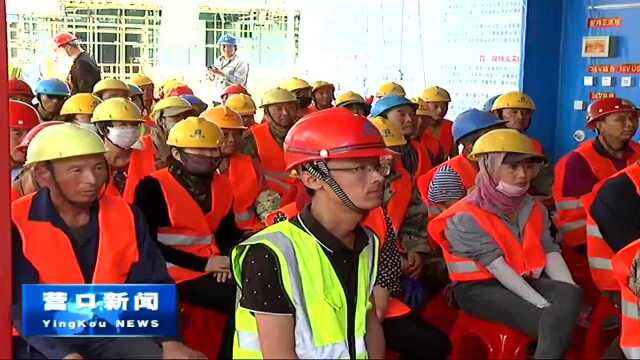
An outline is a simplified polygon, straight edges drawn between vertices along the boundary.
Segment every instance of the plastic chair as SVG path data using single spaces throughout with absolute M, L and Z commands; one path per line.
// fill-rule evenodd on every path
M 458 310 L 456 307 L 449 304 L 449 300 L 446 289 L 442 291 L 425 305 L 420 311 L 420 315 L 422 319 L 432 324 L 445 333 L 449 335 L 458 315 Z
M 595 309 L 591 316 L 591 323 L 586 333 L 585 339 L 582 351 L 582 359 L 601 359 L 611 342 L 619 333 L 620 329 L 608 330 L 601 329 L 605 321 L 612 316 L 621 317 L 621 310 L 617 307 L 615 305 L 612 300 L 605 296 L 601 296 L 599 301 L 595 308 Z
M 184 343 L 188 346 L 203 353 L 209 359 L 217 359 L 222 344 L 223 332 L 227 322 L 227 315 L 219 312 L 191 304 L 185 303 L 181 303 L 182 329 Z
M 483 320 L 460 311 L 452 329 L 450 337 L 453 345 L 453 350 L 450 359 L 511 359 L 520 359 L 525 360 L 529 358 L 529 348 L 536 340 L 526 335 L 521 332 L 504 325 Z

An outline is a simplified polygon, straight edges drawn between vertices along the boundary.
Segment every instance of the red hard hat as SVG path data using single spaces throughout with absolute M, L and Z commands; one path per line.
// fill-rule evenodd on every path
M 8 79 L 8 92 L 9 96 L 15 95 L 19 95 L 34 96 L 33 92 L 30 86 L 25 82 L 21 80 L 17 79 Z
M 224 89 L 221 95 L 222 97 L 227 96 L 234 94 L 243 94 L 250 95 L 245 87 L 241 85 L 237 84 L 232 84 Z
M 60 124 L 65 124 L 65 122 L 59 121 L 48 121 L 39 124 L 31 129 L 27 133 L 24 137 L 21 142 L 15 149 L 19 151 L 26 152 L 28 146 L 33 138 L 43 129 L 49 126 Z
M 629 102 L 619 98 L 609 98 L 597 100 L 590 104 L 587 110 L 588 113 L 587 118 L 587 127 L 594 129 L 596 121 L 600 120 L 604 117 L 613 113 L 628 112 L 636 113 L 637 111 L 633 105 Z
M 77 40 L 76 36 L 70 33 L 66 32 L 61 32 L 54 36 L 53 41 L 56 47 L 59 47 L 71 42 Z
M 16 129 L 30 129 L 36 126 L 40 123 L 40 119 L 37 111 L 33 107 L 26 103 L 20 101 L 14 100 L 9 100 L 9 127 Z
M 165 97 L 171 96 L 175 96 L 192 95 L 194 94 L 191 88 L 185 85 L 183 85 L 170 89 L 169 94 L 165 94 Z
M 293 126 L 289 131 L 284 142 L 284 147 L 286 170 L 288 171 L 301 164 L 316 160 L 321 160 L 376 157 L 387 155 L 398 155 L 387 148 L 381 135 L 374 125 L 366 118 L 360 115 L 353 114 L 349 109 L 338 107 L 316 112 L 304 117 Z

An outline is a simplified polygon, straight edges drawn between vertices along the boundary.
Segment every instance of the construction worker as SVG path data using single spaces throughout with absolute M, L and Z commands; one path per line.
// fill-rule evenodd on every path
M 402 96 L 406 96 L 406 93 L 404 89 L 401 85 L 394 82 L 384 82 L 379 88 L 376 93 L 376 98 L 380 99 L 380 98 L 391 95 Z
M 32 105 L 33 100 L 34 96 L 33 92 L 30 86 L 25 82 L 21 80 L 17 79 L 9 79 L 7 85 L 8 89 L 8 93 L 9 99 L 21 101 L 26 103 Z
M 378 100 L 372 107 L 371 116 L 376 117 L 380 116 L 389 120 L 401 128 L 405 138 L 410 139 L 414 133 L 416 124 L 415 113 L 417 105 L 412 102 L 403 96 L 395 95 L 389 95 Z M 429 153 L 419 142 L 412 140 L 400 148 L 402 163 L 406 170 L 410 173 L 412 177 L 417 178 L 430 170 L 432 166 Z
M 143 92 L 144 109 L 149 113 L 151 112 L 153 107 L 154 101 L 154 93 L 155 87 L 152 79 L 149 77 L 141 73 L 134 75 L 131 79 L 131 83 L 139 87 Z
M 494 104 L 497 98 L 501 96 L 501 94 L 499 94 L 493 96 L 487 100 L 485 102 L 483 105 L 482 110 L 486 112 L 491 112 Z
M 378 239 L 371 231 L 359 225 L 367 212 L 381 205 L 383 184 L 379 158 L 392 153 L 387 149 L 379 133 L 369 121 L 344 109 L 337 108 L 309 115 L 290 130 L 284 145 L 287 171 L 297 170 L 300 180 L 312 195 L 311 203 L 294 219 L 271 226 L 235 247 L 231 256 L 231 267 L 241 294 L 237 298 L 234 358 L 383 358 L 385 351 L 383 330 L 376 315 L 372 292 L 377 275 Z
M 292 93 L 280 88 L 274 88 L 263 94 L 261 107 L 264 109 L 265 119 L 262 123 L 251 128 L 249 133 L 245 140 L 244 153 L 253 157 L 259 163 L 261 173 L 265 176 L 267 188 L 276 192 L 282 197 L 294 190 L 293 184 L 295 180 L 290 177 L 290 173 L 285 170 L 285 164 L 283 146 L 284 140 L 287 133 L 297 120 L 298 108 L 298 101 Z
M 439 165 L 448 159 L 445 153 L 443 144 L 441 144 L 439 139 L 426 131 L 427 124 L 432 121 L 428 111 L 426 102 L 420 97 L 415 97 L 410 100 L 417 105 L 416 112 L 416 125 L 414 128 L 414 132 L 410 138 L 419 142 L 429 152 L 431 161 L 433 166 Z
M 227 99 L 232 95 L 237 94 L 241 94 L 250 95 L 245 87 L 239 84 L 233 84 L 225 87 L 220 96 L 223 105 L 226 104 Z
M 445 119 L 451 99 L 448 91 L 438 86 L 435 86 L 424 89 L 422 93 L 421 98 L 424 102 L 423 108 L 418 107 L 419 126 L 422 131 L 421 142 L 437 159 L 436 163 L 441 163 L 457 155 L 457 152 L 452 135 L 452 127 L 453 123 L 449 120 Z M 429 145 L 433 138 L 437 139 L 437 143 L 440 144 L 440 152 L 434 153 Z
M 137 86 L 133 84 L 127 84 L 129 88 L 129 94 L 130 92 L 129 100 L 130 100 L 135 104 L 136 104 L 143 114 L 143 116 L 147 113 L 147 109 L 145 109 L 144 104 L 144 94 L 142 90 Z
M 250 95 L 240 94 L 234 94 L 230 95 L 225 104 L 230 108 L 241 116 L 243 125 L 248 129 L 249 129 L 256 125 L 255 119 L 255 115 L 257 111 L 255 104 Z
M 242 123 L 241 117 L 229 107 L 221 105 L 208 110 L 201 114 L 202 118 L 215 124 L 221 129 L 223 135 L 220 146 L 221 153 L 224 159 L 218 168 L 219 172 L 225 174 L 233 185 L 232 189 L 234 197 L 233 209 L 237 226 L 241 229 L 247 231 L 261 230 L 263 226 L 255 211 L 255 203 L 262 190 L 263 182 L 256 163 L 252 157 L 242 153 L 243 143 L 242 136 L 246 128 Z
M 158 88 L 159 98 L 159 99 L 163 99 L 167 97 L 168 97 L 168 93 L 172 91 L 174 88 L 187 85 L 185 83 L 179 80 L 175 79 L 170 79 L 166 81 Z
M 190 103 L 181 97 L 167 97 L 157 102 L 154 107 L 151 116 L 156 125 L 151 131 L 151 135 L 143 138 L 145 145 L 152 143 L 155 153 L 155 157 L 156 169 L 161 169 L 167 165 L 167 160 L 170 156 L 170 152 L 166 143 L 168 134 L 170 130 L 175 124 L 188 117 L 194 114 L 194 110 Z
M 619 99 L 615 98 L 594 101 L 588 108 L 587 127 L 597 132 L 597 138 L 583 142 L 579 147 L 560 159 L 555 166 L 555 181 L 553 187 L 553 195 L 557 210 L 554 221 L 563 244 L 571 248 L 575 248 L 583 252 L 586 239 L 585 226 L 585 212 L 580 197 L 591 193 L 596 184 L 637 161 L 640 159 L 640 146 L 632 138 L 638 129 L 638 117 L 634 106 Z
M 313 112 L 326 109 L 333 107 L 333 101 L 335 98 L 335 86 L 331 83 L 324 81 L 314 81 L 312 89 L 312 93 L 313 103 L 310 108 L 310 112 Z
M 91 121 L 96 126 L 98 134 L 104 139 L 106 151 L 105 155 L 109 168 L 111 177 L 105 193 L 115 196 L 121 196 L 129 203 L 133 202 L 135 189 L 140 180 L 155 170 L 153 152 L 139 141 L 142 135 L 143 120 L 139 108 L 128 99 L 118 97 L 105 100 L 95 108 Z
M 21 301 L 21 288 L 23 284 L 80 284 L 173 283 L 167 272 L 165 262 L 149 235 L 146 223 L 140 212 L 119 197 L 100 193 L 108 180 L 108 168 L 104 157 L 105 146 L 96 134 L 71 124 L 62 124 L 48 127 L 39 132 L 28 147 L 26 165 L 32 167 L 34 176 L 41 189 L 12 203 L 13 279 L 13 322 L 19 333 L 22 328 L 20 307 Z M 203 355 L 188 348 L 176 339 L 117 338 L 81 338 L 21 337 L 22 345 L 16 348 L 16 357 L 32 357 L 77 359 L 90 358 L 136 358 L 140 357 L 161 358 L 203 358 Z
M 293 77 L 288 79 L 281 82 L 279 87 L 289 91 L 293 93 L 298 100 L 299 104 L 298 110 L 299 110 L 298 118 L 301 118 L 313 112 L 310 106 L 313 100 L 312 95 L 312 91 L 313 87 L 306 81 L 297 77 Z
M 621 299 L 621 332 L 619 344 L 624 354 L 627 359 L 635 359 L 640 358 L 640 321 L 637 315 L 640 311 L 639 305 L 640 289 L 640 259 L 638 256 L 640 248 L 640 241 L 636 240 L 617 252 L 612 260 L 612 267 L 620 289 Z
M 40 123 L 40 119 L 36 110 L 29 104 L 15 100 L 9 100 L 9 127 L 10 131 L 9 142 L 9 155 L 11 171 L 11 180 L 16 179 L 21 172 L 25 159 L 25 153 L 16 149 L 24 138 L 28 131 Z
M 574 282 L 558 246 L 550 234 L 546 208 L 526 193 L 531 181 L 539 170 L 544 159 L 536 150 L 528 137 L 513 129 L 495 129 L 481 136 L 475 143 L 470 158 L 478 161 L 479 169 L 475 189 L 466 197 L 449 208 L 429 223 L 428 229 L 431 236 L 442 248 L 453 287 L 454 300 L 464 312 L 482 319 L 508 325 L 538 340 L 533 358 L 562 358 L 571 343 L 573 330 L 581 309 L 582 291 Z
M 169 273 L 178 285 L 181 300 L 190 303 L 217 310 L 232 315 L 235 301 L 235 287 L 231 277 L 229 249 L 239 241 L 240 233 L 235 226 L 232 208 L 233 198 L 232 186 L 226 176 L 215 173 L 222 160 L 221 147 L 223 136 L 221 130 L 214 124 L 201 118 L 190 117 L 175 125 L 170 131 L 167 143 L 170 147 L 172 159 L 168 167 L 154 172 L 140 182 L 135 195 L 135 205 L 142 210 L 149 225 L 151 238 L 157 241 L 159 247 L 167 262 Z M 226 330 L 226 358 L 230 357 L 233 329 Z
M 208 65 L 208 78 L 214 82 L 214 94 L 216 98 L 218 97 L 222 98 L 223 90 L 230 85 L 235 84 L 241 85 L 246 89 L 249 70 L 249 64 L 241 59 L 237 54 L 237 38 L 229 34 L 224 34 L 218 39 L 217 44 L 220 48 L 221 55 L 216 61 L 214 65 Z
M 192 107 L 194 112 L 194 116 L 198 116 L 207 109 L 208 105 L 202 100 L 196 96 L 194 95 L 181 95 L 180 97 L 189 102 L 189 103 Z
M 354 113 L 360 115 L 367 117 L 371 111 L 371 107 L 362 96 L 352 91 L 349 91 L 339 96 L 336 100 L 336 107 L 344 107 L 348 109 Z
M 35 91 L 38 104 L 36 108 L 40 117 L 41 121 L 47 121 L 54 120 L 59 114 L 65 100 L 70 96 L 70 92 L 68 86 L 60 80 L 56 79 L 47 79 L 45 80 L 41 80 L 36 86 Z
M 95 132 L 97 131 L 94 124 L 91 123 L 91 118 L 94 111 L 98 104 L 102 102 L 98 97 L 88 93 L 79 93 L 72 96 L 65 101 L 60 112 L 60 119 L 67 122 L 71 122 L 79 126 Z
M 101 77 L 100 69 L 92 56 L 83 50 L 78 43 L 78 39 L 75 35 L 65 32 L 56 35 L 53 40 L 56 56 L 60 59 L 69 59 L 72 63 L 69 72 L 67 82 L 70 86 L 71 94 L 82 93 L 90 93 L 96 83 L 100 81 Z
M 93 89 L 93 95 L 105 100 L 116 97 L 127 98 L 128 100 L 131 95 L 130 89 L 128 85 L 122 81 L 114 78 L 106 78 L 108 79 L 103 79 L 96 83 Z
M 517 91 L 508 92 L 495 99 L 491 110 L 501 119 L 507 121 L 506 127 L 518 130 L 523 133 L 526 133 L 527 129 L 530 127 L 532 115 L 536 108 L 534 101 L 525 93 Z M 532 139 L 534 146 L 539 153 L 544 155 L 544 150 L 541 143 L 535 139 Z
M 16 178 L 13 178 L 11 189 L 10 199 L 13 201 L 23 196 L 36 191 L 40 188 L 36 183 L 32 175 L 32 169 L 28 167 L 23 167 L 21 171 Z M 29 130 L 23 138 L 19 145 L 15 148 L 17 152 L 22 153 L 21 157 L 25 158 L 31 140 L 44 128 L 55 125 L 64 124 L 62 121 L 47 121 L 39 124 Z
M 418 187 L 423 199 L 427 203 L 430 218 L 434 217 L 467 195 L 475 184 L 475 179 L 478 172 L 478 164 L 468 158 L 473 146 L 480 136 L 494 129 L 504 127 L 505 122 L 493 114 L 475 109 L 470 109 L 457 116 L 452 129 L 452 134 L 457 147 L 462 147 L 461 154 L 434 168 L 418 179 Z

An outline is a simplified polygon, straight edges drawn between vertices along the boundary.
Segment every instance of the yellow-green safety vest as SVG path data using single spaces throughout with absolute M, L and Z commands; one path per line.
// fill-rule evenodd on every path
M 329 359 L 350 358 L 347 329 L 347 303 L 345 293 L 337 276 L 318 239 L 287 220 L 271 226 L 251 237 L 234 248 L 231 255 L 232 267 L 238 287 L 242 287 L 242 265 L 248 249 L 254 244 L 262 244 L 270 248 L 277 257 L 284 289 L 295 309 L 295 353 L 300 358 Z M 368 238 L 368 245 L 359 254 L 356 310 L 355 314 L 355 345 L 357 358 L 367 359 L 365 340 L 367 312 L 372 306 L 370 299 L 377 273 L 379 242 L 374 233 L 365 228 Z M 237 297 L 235 314 L 236 328 L 234 338 L 233 357 L 238 359 L 263 358 L 257 328 L 257 323 L 251 311 L 240 306 L 239 302 L 241 290 L 239 288 Z

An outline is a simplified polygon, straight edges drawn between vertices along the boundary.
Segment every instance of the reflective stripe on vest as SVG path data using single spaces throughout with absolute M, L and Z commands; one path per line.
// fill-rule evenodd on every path
M 582 219 L 571 222 L 566 223 L 558 227 L 558 233 L 562 235 L 575 230 L 583 228 L 586 226 L 586 220 Z
M 556 201 L 556 206 L 557 210 L 571 210 L 581 208 L 583 207 L 582 202 L 578 199 L 576 200 L 564 200 L 557 202 Z
M 332 267 L 326 258 L 312 255 L 321 252 L 319 241 L 287 221 L 275 225 L 247 240 L 234 248 L 232 255 L 232 265 L 236 281 L 242 285 L 242 262 L 249 245 L 262 244 L 272 249 L 281 265 L 281 274 L 285 290 L 295 308 L 295 323 L 294 334 L 296 355 L 300 358 L 349 358 L 349 349 L 346 330 L 343 323 L 321 324 L 332 316 L 326 313 L 314 314 L 310 310 L 319 311 L 332 308 L 338 318 L 342 315 L 346 316 L 346 310 L 339 304 L 330 304 L 326 302 L 331 293 L 324 293 L 325 301 L 311 302 L 313 309 L 308 308 L 309 304 L 306 296 L 318 296 L 318 294 L 305 294 L 305 288 L 309 285 L 309 291 L 324 290 L 316 286 L 324 286 L 325 282 L 321 279 L 316 279 L 300 272 L 300 261 L 304 261 L 304 269 L 315 273 L 326 266 Z M 366 358 L 364 338 L 366 330 L 366 313 L 371 304 L 368 299 L 372 292 L 377 272 L 378 240 L 367 228 L 369 243 L 361 253 L 358 268 L 359 283 L 364 280 L 368 284 L 366 293 L 361 292 L 365 289 L 359 286 L 356 310 L 355 348 L 357 358 Z M 236 320 L 236 339 L 237 345 L 234 349 L 234 358 L 251 356 L 261 357 L 261 349 L 254 317 L 251 324 L 246 323 L 248 311 L 240 307 L 237 300 Z M 339 282 L 333 290 L 343 291 Z M 303 247 L 314 246 L 318 249 L 302 249 Z M 329 279 L 336 276 L 324 273 Z M 340 339 L 340 332 L 344 333 L 344 338 Z M 304 250 L 310 250 L 304 254 L 300 254 Z M 332 343 L 325 344 L 330 338 Z M 308 284 L 303 281 L 313 281 Z M 336 326 L 339 331 L 335 334 Z M 256 330 L 246 331 L 250 328 Z
M 634 261 L 640 250 L 640 240 L 636 240 L 619 251 L 612 257 L 613 268 L 613 272 L 620 288 L 622 321 L 620 340 L 620 345 L 628 358 L 639 358 L 640 354 L 640 319 L 638 307 L 638 297 L 629 287 L 630 276 L 637 276 L 632 269 Z
M 449 272 L 458 273 L 469 273 L 479 271 L 478 267 L 474 261 L 462 261 L 458 262 L 455 262 L 447 263 L 447 268 Z
M 203 245 L 210 244 L 212 243 L 214 239 L 212 235 L 202 236 L 193 236 L 180 234 L 158 233 L 157 237 L 158 241 L 166 245 L 173 246 Z

